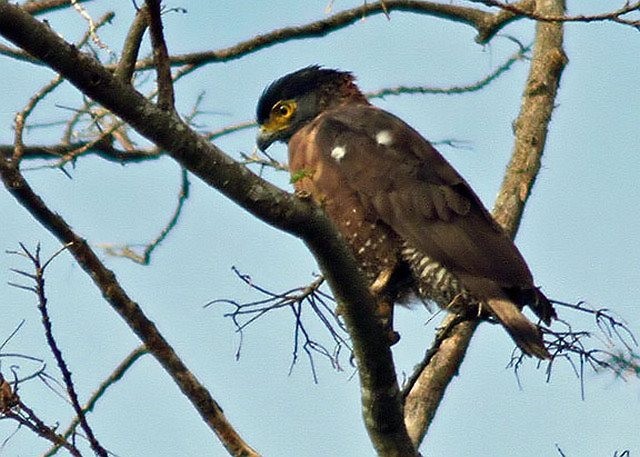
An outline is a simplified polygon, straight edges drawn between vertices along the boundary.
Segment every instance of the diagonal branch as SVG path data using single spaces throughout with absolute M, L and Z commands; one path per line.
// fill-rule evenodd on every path
M 97 246 L 103 248 L 107 254 L 118 257 L 128 258 L 142 265 L 149 265 L 151 261 L 151 255 L 165 239 L 176 226 L 180 218 L 184 205 L 189 197 L 189 192 L 190 184 L 187 171 L 183 168 L 181 171 L 181 183 L 180 190 L 178 194 L 178 201 L 171 217 L 156 237 L 145 245 L 141 252 L 137 252 L 131 245 L 124 245 L 104 244 Z
M 45 159 L 60 158 L 59 162 L 52 166 L 59 166 L 68 160 L 90 151 L 91 153 L 109 161 L 120 163 L 153 160 L 160 158 L 163 154 L 157 147 L 142 149 L 130 149 L 124 150 L 115 148 L 107 132 L 101 132 L 104 138 L 87 142 L 77 142 L 69 145 L 65 140 L 69 135 L 65 135 L 61 144 L 41 145 L 25 145 L 22 149 L 24 159 Z M 471 83 L 446 87 L 428 86 L 402 86 L 388 87 L 365 93 L 367 97 L 371 99 L 410 94 L 446 94 L 451 95 L 468 93 L 478 91 L 486 87 L 512 68 L 514 64 L 527 60 L 530 50 L 530 46 L 523 46 L 511 55 L 507 60 L 490 73 Z M 224 136 L 251 128 L 255 128 L 257 124 L 254 120 L 247 120 L 232 124 L 204 134 L 211 141 Z M 138 13 L 125 44 L 125 49 L 138 47 L 129 43 L 134 40 L 131 36 L 133 35 L 141 39 L 140 33 L 144 32 L 144 26 L 135 22 L 145 22 L 144 7 Z M 246 154 L 242 156 L 244 165 L 248 163 L 272 167 L 278 169 L 286 169 L 273 160 L 265 159 L 254 154 Z M 125 53 L 123 49 L 123 57 L 118 65 L 115 75 L 125 81 L 130 81 L 131 75 L 129 71 L 121 68 L 134 64 L 130 61 L 135 58 L 135 54 L 125 59 Z M 14 145 L 0 145 L 0 156 L 11 156 L 15 150 Z
M 142 345 L 136 348 L 127 355 L 114 370 L 98 387 L 92 394 L 85 405 L 82 408 L 83 415 L 92 411 L 98 401 L 105 393 L 109 388 L 119 381 L 132 366 L 134 366 L 135 362 L 149 351 Z M 79 419 L 77 415 L 68 427 L 61 435 L 65 440 L 72 436 L 75 432 L 79 424 Z M 55 443 L 48 451 L 43 454 L 43 457 L 51 457 L 56 454 L 58 450 L 62 447 L 62 443 Z
M 13 271 L 31 277 L 35 284 L 32 289 L 36 294 L 38 298 L 38 309 L 41 314 L 41 319 L 44 329 L 47 343 L 55 359 L 64 381 L 64 385 L 74 410 L 76 412 L 80 425 L 86 436 L 94 453 L 101 457 L 107 457 L 108 453 L 99 442 L 89 424 L 83 411 L 73 382 L 72 375 L 63 356 L 60 348 L 53 334 L 52 324 L 47 307 L 47 299 L 45 293 L 45 285 L 44 274 L 48 265 L 62 250 L 53 255 L 49 260 L 43 263 L 40 256 L 40 245 L 37 246 L 34 253 L 30 252 L 22 243 L 21 246 L 22 252 L 18 252 L 29 259 L 33 264 L 35 270 L 35 274 L 30 274 L 17 270 Z
M 399 390 L 390 349 L 382 329 L 374 316 L 374 301 L 349 249 L 320 209 L 281 190 L 252 173 L 195 132 L 173 112 L 161 110 L 128 85 L 116 78 L 98 62 L 69 45 L 53 31 L 5 0 L 0 0 L 0 34 L 40 59 L 89 96 L 126 121 L 140 133 L 168 153 L 183 166 L 260 219 L 303 239 L 316 258 L 343 312 L 343 317 L 351 335 L 362 388 L 363 413 L 369 434 L 379 454 L 387 456 L 411 456 L 417 454 L 404 426 Z M 83 239 L 79 238 L 58 215 L 50 211 L 33 192 L 18 171 L 2 161 L 0 167 L 6 187 L 40 222 L 64 243 L 73 242 L 69 250 L 84 270 L 90 275 L 107 300 L 121 315 L 171 375 L 231 453 L 238 455 L 240 443 L 248 450 L 246 455 L 257 455 L 240 438 L 227 422 L 218 406 L 182 362 L 135 302 L 131 300 L 117 282 L 112 272 L 105 268 Z M 234 434 L 233 439 L 224 435 L 225 431 Z
M 108 270 L 84 240 L 74 233 L 62 217 L 51 211 L 33 191 L 18 169 L 5 160 L 0 160 L 0 174 L 7 189 L 40 223 L 63 243 L 69 245 L 68 249 L 78 263 L 91 277 L 106 299 L 144 343 L 149 350 L 170 375 L 232 455 L 255 456 L 259 455 L 247 445 L 227 421 L 220 407 L 207 390 L 187 368 L 174 350 L 159 332 L 155 324 L 146 317 L 139 305 L 132 300 L 120 285 L 112 271 Z M 0 13 L 3 6 L 0 2 Z
M 513 238 L 517 232 L 524 208 L 540 168 L 548 128 L 562 72 L 567 60 L 562 47 L 563 37 L 562 23 L 538 23 L 533 54 L 520 112 L 515 124 L 515 146 L 493 212 L 494 218 Z M 459 369 L 477 324 L 473 321 L 467 321 L 459 324 L 450 332 L 450 336 L 442 342 L 439 352 L 422 371 L 405 401 L 405 418 L 409 432 L 414 443 L 421 443 L 441 401 L 447 386 Z M 563 0 L 537 0 L 536 13 L 548 15 L 563 15 Z

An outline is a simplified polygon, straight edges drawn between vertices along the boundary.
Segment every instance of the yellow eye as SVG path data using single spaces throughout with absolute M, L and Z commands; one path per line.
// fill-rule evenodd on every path
M 291 100 L 281 101 L 275 104 L 271 110 L 272 116 L 277 119 L 285 120 L 290 118 L 294 114 L 296 107 L 295 101 Z

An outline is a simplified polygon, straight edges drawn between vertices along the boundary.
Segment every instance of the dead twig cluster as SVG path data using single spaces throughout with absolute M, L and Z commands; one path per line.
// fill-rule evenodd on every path
M 320 275 L 308 285 L 294 288 L 283 292 L 273 292 L 255 283 L 249 275 L 241 273 L 235 266 L 232 270 L 241 281 L 264 298 L 241 303 L 232 299 L 217 299 L 210 302 L 205 306 L 210 306 L 218 304 L 228 304 L 233 306 L 234 310 L 224 316 L 231 318 L 240 337 L 240 341 L 236 353 L 236 358 L 240 357 L 243 341 L 244 330 L 249 326 L 268 314 L 278 310 L 285 309 L 291 312 L 294 320 L 293 356 L 289 371 L 293 369 L 298 360 L 299 352 L 302 348 L 307 356 L 310 364 L 314 382 L 318 380 L 313 354 L 318 354 L 328 359 L 335 369 L 341 370 L 340 355 L 345 348 L 350 355 L 351 350 L 346 329 L 338 316 L 334 313 L 335 301 L 332 296 L 320 289 L 324 283 L 324 278 Z M 307 307 L 322 324 L 329 334 L 333 346 L 330 350 L 326 345 L 313 338 L 305 323 L 305 317 L 309 312 Z
M 24 244 L 20 244 L 21 250 L 12 253 L 27 258 L 32 264 L 35 272 L 31 273 L 23 270 L 12 269 L 13 272 L 32 281 L 32 284 L 28 285 L 13 283 L 12 285 L 18 288 L 32 292 L 38 297 L 38 308 L 41 314 L 41 318 L 48 346 L 56 361 L 58 367 L 62 375 L 67 394 L 77 416 L 81 427 L 85 436 L 96 455 L 106 457 L 108 453 L 99 442 L 89 424 L 83 411 L 73 382 L 71 373 L 63 356 L 60 348 L 54 336 L 52 325 L 47 306 L 47 298 L 45 292 L 44 274 L 47 268 L 56 257 L 70 246 L 65 245 L 44 262 L 41 257 L 40 245 L 39 244 L 32 253 Z

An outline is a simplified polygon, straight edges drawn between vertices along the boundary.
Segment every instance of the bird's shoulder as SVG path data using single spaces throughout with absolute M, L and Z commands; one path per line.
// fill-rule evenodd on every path
M 355 161 L 362 161 L 378 166 L 378 170 L 383 174 L 388 166 L 397 167 L 400 163 L 404 164 L 401 171 L 405 172 L 410 171 L 424 182 L 454 186 L 464 183 L 464 179 L 456 172 L 436 149 L 417 131 L 397 116 L 384 110 L 369 104 L 351 104 L 337 107 L 323 112 L 315 118 L 310 127 L 319 152 L 329 157 L 336 147 L 345 149 L 345 161 L 343 165 L 347 166 Z
M 472 206 L 482 205 L 465 181 L 457 172 L 425 138 L 397 116 L 369 104 L 355 104 L 338 107 L 321 113 L 308 127 L 308 137 L 315 155 L 337 168 L 347 177 L 349 183 L 361 196 L 371 198 L 380 205 L 380 210 L 389 205 L 397 206 L 401 202 L 416 207 L 428 218 L 448 219 L 454 214 L 465 215 Z

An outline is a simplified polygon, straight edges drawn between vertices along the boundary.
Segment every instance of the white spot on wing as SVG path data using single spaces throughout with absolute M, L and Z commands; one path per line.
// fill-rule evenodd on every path
M 338 162 L 339 162 L 343 159 L 346 154 L 346 150 L 345 147 L 341 146 L 336 146 L 331 152 L 331 157 L 333 158 Z
M 388 146 L 392 144 L 393 140 L 391 133 L 387 130 L 380 130 L 376 135 L 376 139 L 377 143 L 381 145 Z

